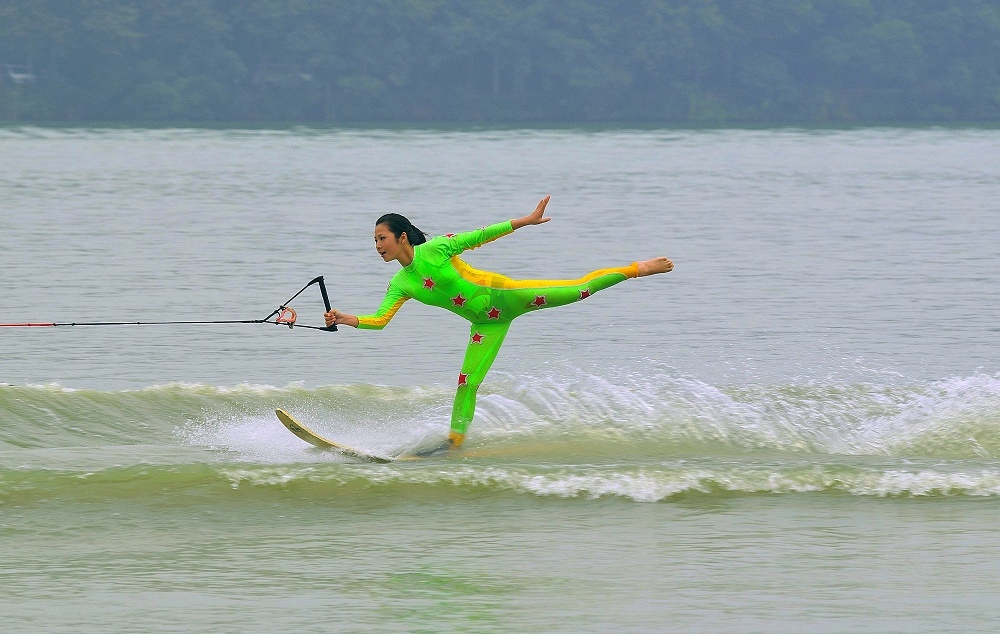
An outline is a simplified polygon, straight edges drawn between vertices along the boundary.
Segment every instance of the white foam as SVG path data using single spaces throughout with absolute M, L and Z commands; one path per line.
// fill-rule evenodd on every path
M 613 379 L 570 370 L 538 377 L 505 377 L 497 392 L 481 398 L 476 424 L 484 438 L 506 437 L 531 433 L 546 435 L 570 434 L 618 442 L 649 442 L 712 445 L 737 449 L 856 455 L 931 455 L 942 451 L 958 457 L 985 457 L 1000 454 L 1000 377 L 987 375 L 950 378 L 908 386 L 850 385 L 755 386 L 719 388 L 691 378 L 664 373 L 619 376 Z
M 279 468 L 230 469 L 225 472 L 234 487 L 286 485 L 297 481 L 339 486 L 361 481 L 371 486 L 405 485 L 423 487 L 450 486 L 469 489 L 483 488 L 498 491 L 510 491 L 548 497 L 593 499 L 615 497 L 646 503 L 665 501 L 680 495 L 836 493 L 868 497 L 985 496 L 1000 496 L 1000 470 L 984 469 L 949 472 L 927 468 L 915 470 L 846 468 L 842 465 L 812 466 L 775 469 L 762 466 L 703 465 L 687 466 L 679 464 L 621 470 L 609 467 L 582 466 L 554 468 L 453 464 L 424 466 L 370 465 L 337 465 L 336 470 L 324 469 L 320 465 Z

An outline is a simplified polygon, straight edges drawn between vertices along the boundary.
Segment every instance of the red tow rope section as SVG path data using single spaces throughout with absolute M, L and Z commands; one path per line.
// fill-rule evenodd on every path
M 263 319 L 243 320 L 182 321 L 162 321 L 150 322 L 128 321 L 82 322 L 65 322 L 61 323 L 47 322 L 0 323 L 0 327 L 46 327 L 69 326 L 120 326 L 127 325 L 150 326 L 175 325 L 215 324 L 248 324 L 265 323 L 277 325 L 286 325 L 290 328 L 296 327 L 330 332 L 337 331 L 337 326 L 322 327 L 296 324 L 297 316 L 295 310 L 288 305 L 304 291 L 315 283 L 319 285 L 327 313 L 331 308 L 323 276 L 318 276 L 312 280 L 289 299 Z
M 53 327 L 57 325 L 56 323 L 0 323 L 0 327 Z

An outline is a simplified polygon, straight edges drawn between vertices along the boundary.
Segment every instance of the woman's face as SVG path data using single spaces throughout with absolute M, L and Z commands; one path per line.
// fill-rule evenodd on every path
M 405 233 L 401 234 L 398 240 L 386 224 L 380 224 L 375 227 L 374 237 L 376 250 L 382 257 L 385 262 L 396 260 L 399 256 L 403 247 L 401 246 L 408 243 Z

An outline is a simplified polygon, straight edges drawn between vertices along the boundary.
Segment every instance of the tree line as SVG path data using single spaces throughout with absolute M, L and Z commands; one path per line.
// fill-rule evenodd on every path
M 0 0 L 0 122 L 251 122 L 622 123 L 677 124 L 788 123 L 990 122 L 1000 120 L 1000 0 L 64 0 Z

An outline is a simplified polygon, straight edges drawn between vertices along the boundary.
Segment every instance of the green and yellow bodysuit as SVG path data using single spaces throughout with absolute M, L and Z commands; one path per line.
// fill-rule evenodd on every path
M 637 263 L 624 267 L 597 270 L 577 280 L 514 280 L 499 274 L 477 270 L 457 257 L 464 251 L 478 247 L 513 232 L 512 223 L 508 221 L 474 231 L 437 237 L 415 246 L 413 262 L 393 275 L 384 299 L 376 313 L 358 317 L 360 329 L 381 329 L 389 322 L 404 302 L 412 298 L 429 305 L 438 306 L 457 314 L 471 322 L 470 339 L 458 380 L 458 388 L 452 412 L 449 438 L 454 448 L 461 444 L 474 415 L 477 390 L 495 359 L 513 319 L 523 314 L 545 308 L 564 305 L 584 299 L 596 292 L 638 275 Z

